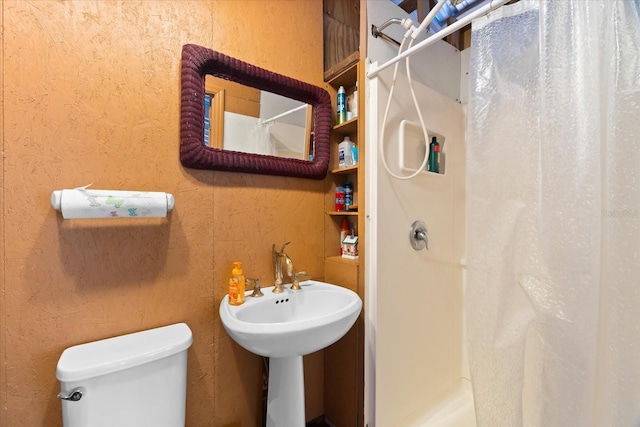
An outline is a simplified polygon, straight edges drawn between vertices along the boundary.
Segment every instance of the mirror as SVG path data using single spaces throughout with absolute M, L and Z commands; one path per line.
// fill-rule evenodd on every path
M 309 104 L 266 91 L 242 85 L 238 83 L 207 75 L 205 79 L 205 95 L 204 142 L 205 146 L 250 153 L 273 155 L 277 157 L 293 158 L 312 161 L 313 153 L 310 149 L 313 135 L 313 108 Z
M 329 135 L 331 123 L 331 101 L 328 93 L 322 88 L 251 65 L 204 47 L 188 44 L 182 48 L 180 148 L 180 159 L 183 166 L 191 168 L 231 171 L 320 179 L 326 176 L 329 160 Z M 252 122 L 251 128 L 236 121 L 227 121 L 227 110 L 233 110 L 229 104 L 233 97 L 227 95 L 229 84 L 244 88 L 259 100 L 249 117 L 239 119 Z M 264 142 L 264 146 L 257 149 L 251 147 L 256 145 L 247 134 L 247 129 L 258 134 Z M 304 116 L 304 127 L 287 123 L 297 115 Z M 274 117 L 278 118 L 283 130 L 271 132 L 275 125 Z M 291 136 L 296 133 L 302 134 L 302 142 L 291 142 Z M 265 117 L 260 112 L 264 99 L 270 102 L 265 102 Z M 255 125 L 269 128 L 269 134 L 260 128 Z M 295 129 L 283 125 L 296 126 L 302 129 Z M 272 138 L 271 134 L 279 134 L 277 138 Z

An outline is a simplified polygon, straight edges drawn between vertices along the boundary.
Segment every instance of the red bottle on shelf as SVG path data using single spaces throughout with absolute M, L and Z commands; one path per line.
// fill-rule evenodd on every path
M 345 209 L 345 189 L 342 187 L 338 187 L 336 188 L 335 197 L 335 211 L 344 211 Z

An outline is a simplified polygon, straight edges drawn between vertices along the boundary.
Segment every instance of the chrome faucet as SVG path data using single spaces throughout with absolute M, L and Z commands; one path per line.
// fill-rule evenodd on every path
M 285 247 L 291 243 L 286 241 L 281 247 L 280 251 L 276 251 L 276 247 L 274 243 L 272 246 L 273 266 L 274 271 L 275 285 L 273 293 L 283 293 L 284 291 L 282 286 L 283 278 L 283 262 L 286 266 L 286 273 L 290 278 L 293 274 L 293 265 L 292 261 L 289 257 L 284 251 Z

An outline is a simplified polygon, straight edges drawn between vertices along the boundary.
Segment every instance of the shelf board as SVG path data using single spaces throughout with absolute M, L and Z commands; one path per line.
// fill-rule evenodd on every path
M 359 52 L 355 52 L 350 55 L 324 72 L 324 81 L 329 83 L 332 85 L 337 87 L 346 83 L 355 82 L 357 78 L 357 74 L 354 70 L 358 67 L 353 67 L 359 60 Z
M 332 169 L 330 172 L 333 174 L 344 175 L 346 174 L 357 173 L 358 167 L 358 165 L 354 165 L 356 166 L 351 166 L 349 167 Z
M 337 125 L 333 126 L 333 131 L 338 134 L 343 135 L 349 135 L 354 133 L 357 131 L 357 127 L 358 117 L 351 118 L 352 119 Z
M 326 213 L 331 216 L 357 216 L 359 212 L 355 211 L 330 211 Z
M 359 260 L 355 260 L 346 258 L 344 258 L 340 255 L 336 256 L 330 256 L 325 258 L 325 260 L 333 261 L 351 265 L 357 265 L 359 264 Z

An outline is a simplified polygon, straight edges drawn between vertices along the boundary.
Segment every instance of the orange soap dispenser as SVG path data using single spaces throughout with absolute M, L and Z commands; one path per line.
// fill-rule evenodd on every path
M 244 278 L 241 262 L 234 262 L 234 267 L 232 270 L 231 277 L 229 283 L 229 304 L 234 305 L 240 305 L 244 303 L 245 295 L 245 276 Z

